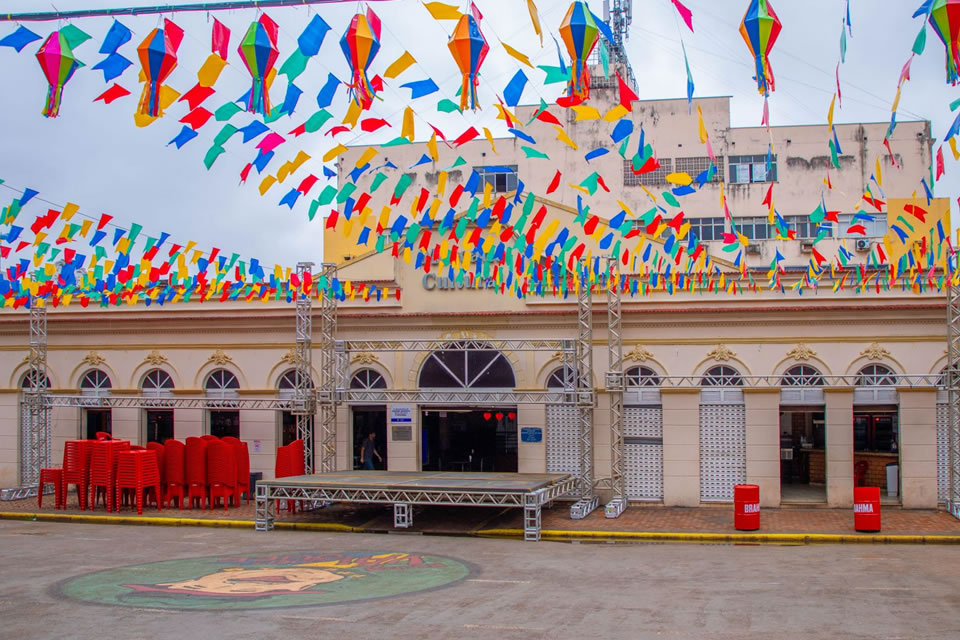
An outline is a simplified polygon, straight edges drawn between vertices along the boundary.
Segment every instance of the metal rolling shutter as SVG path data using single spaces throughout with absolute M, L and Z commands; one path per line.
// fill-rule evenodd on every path
M 746 423 L 745 406 L 741 404 L 700 404 L 700 492 L 702 501 L 733 501 L 733 485 L 746 482 Z
M 580 476 L 579 433 L 579 413 L 576 406 L 566 405 L 546 405 L 546 472 L 551 473 L 566 473 L 576 476 Z
M 936 413 L 937 439 L 937 467 L 938 489 L 938 503 L 946 503 L 949 496 L 949 449 L 948 451 L 949 416 L 948 405 L 943 403 L 938 403 Z
M 624 415 L 624 467 L 627 499 L 632 500 L 661 500 L 663 496 L 663 416 L 661 407 L 645 406 L 641 407 L 626 407 Z

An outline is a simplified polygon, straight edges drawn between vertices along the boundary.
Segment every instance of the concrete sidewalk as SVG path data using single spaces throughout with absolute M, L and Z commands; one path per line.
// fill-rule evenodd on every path
M 852 509 L 841 509 L 788 507 L 761 510 L 761 530 L 754 532 L 738 532 L 733 527 L 733 505 L 723 505 L 681 508 L 646 505 L 632 505 L 617 519 L 604 518 L 602 507 L 583 520 L 570 520 L 567 503 L 557 502 L 552 509 L 543 510 L 542 528 L 547 539 L 688 540 L 700 541 L 815 542 L 862 542 L 960 543 L 960 521 L 944 511 L 885 508 L 882 515 L 883 529 L 879 534 L 855 533 Z M 140 517 L 134 508 L 125 507 L 118 513 L 107 513 L 101 504 L 96 510 L 81 511 L 73 493 L 65 510 L 55 510 L 52 496 L 45 496 L 43 509 L 37 509 L 36 498 L 0 503 L 0 518 L 56 520 L 133 524 L 252 527 L 255 514 L 253 502 L 236 508 L 207 510 L 146 507 Z M 522 511 L 515 508 L 439 507 L 426 506 L 416 508 L 413 527 L 404 531 L 432 535 L 522 537 Z M 394 532 L 392 507 L 385 505 L 336 504 L 316 511 L 291 514 L 284 509 L 277 514 L 277 527 L 365 532 Z

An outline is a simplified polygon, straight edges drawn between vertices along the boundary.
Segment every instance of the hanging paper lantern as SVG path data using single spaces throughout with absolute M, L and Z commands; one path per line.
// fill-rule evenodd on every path
M 960 82 L 960 0 L 935 0 L 930 11 L 929 23 L 946 47 L 946 69 L 947 81 L 955 86 Z
M 371 9 L 367 9 L 366 15 L 359 13 L 354 16 L 347 30 L 340 39 L 340 46 L 351 69 L 352 81 L 349 85 L 351 98 L 364 109 L 369 109 L 376 94 L 367 76 L 367 70 L 378 52 L 380 47 L 381 22 L 379 18 Z
M 182 30 L 169 20 L 165 20 L 164 28 L 154 28 L 137 48 L 138 54 L 142 67 L 142 73 L 145 80 L 145 85 L 139 103 L 139 112 L 143 115 L 158 117 L 160 113 L 160 95 L 163 82 L 177 66 L 177 52 L 183 36 Z
M 250 24 L 237 49 L 247 68 L 252 78 L 252 86 L 247 103 L 247 112 L 270 115 L 270 106 L 267 83 L 267 78 L 274 67 L 279 54 L 277 45 L 278 37 L 278 25 L 264 13 L 258 20 Z
M 47 39 L 37 52 L 36 57 L 45 75 L 49 85 L 46 101 L 42 114 L 47 117 L 57 117 L 59 112 L 63 89 L 74 73 L 83 63 L 75 58 L 73 52 L 66 39 L 59 31 L 54 31 Z
M 477 96 L 476 89 L 478 82 L 478 72 L 489 50 L 488 43 L 480 30 L 479 25 L 473 15 L 463 15 L 459 20 L 448 42 L 448 47 L 463 75 L 460 109 L 465 110 L 468 105 L 471 110 L 477 109 Z
M 740 32 L 748 48 L 755 59 L 756 77 L 759 92 L 765 97 L 775 90 L 774 78 L 768 57 L 781 31 L 781 23 L 773 8 L 767 0 L 751 0 L 740 26 Z
M 587 60 L 598 40 L 599 29 L 593 15 L 585 2 L 577 1 L 571 4 L 560 27 L 561 36 L 571 57 L 571 75 L 568 84 L 568 95 L 572 105 L 581 102 L 589 97 L 589 74 L 587 66 Z

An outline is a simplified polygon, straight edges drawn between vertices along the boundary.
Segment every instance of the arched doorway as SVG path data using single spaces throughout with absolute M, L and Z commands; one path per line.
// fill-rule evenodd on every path
M 787 369 L 781 378 L 780 405 L 780 438 L 781 502 L 791 503 L 826 502 L 826 463 L 825 410 L 823 389 L 824 379 L 820 371 L 811 365 L 799 364 Z
M 371 454 L 374 469 L 388 469 L 387 450 L 387 407 L 383 404 L 367 404 L 351 403 L 351 418 L 353 445 L 352 454 L 352 469 L 363 469 L 362 453 L 365 440 L 369 440 L 370 434 L 374 434 L 372 446 L 377 455 Z M 364 368 L 355 372 L 350 381 L 350 389 L 365 390 L 386 389 L 387 385 L 383 375 L 374 369 Z
M 626 387 L 624 398 L 624 420 L 623 425 L 624 447 L 624 469 L 627 499 L 640 501 L 658 501 L 663 499 L 663 415 L 660 397 L 661 379 L 652 368 L 644 366 L 636 366 L 625 371 Z
M 572 404 L 548 404 L 546 410 L 545 444 L 546 448 L 546 472 L 551 473 L 564 473 L 579 477 L 581 471 L 579 413 L 577 406 Z M 559 391 L 564 389 L 564 369 L 560 366 L 548 376 L 546 387 L 550 390 Z
M 937 394 L 936 422 L 937 430 L 937 453 L 938 503 L 944 504 L 948 501 L 950 489 L 949 440 L 950 425 L 949 420 L 949 394 L 947 389 L 946 366 L 938 374 L 937 385 L 938 389 Z
M 144 410 L 145 442 L 157 442 L 162 443 L 174 437 L 175 414 L 173 409 L 160 409 L 148 408 Z M 141 382 L 141 389 L 145 397 L 154 398 L 172 397 L 173 390 L 175 386 L 172 377 L 165 371 L 161 369 L 152 369 L 145 374 Z
M 296 416 L 292 411 L 284 410 L 279 412 L 279 429 L 278 446 L 286 446 L 299 438 L 296 425 Z M 296 369 L 289 369 L 282 374 L 278 381 L 278 397 L 285 400 L 291 400 L 295 398 L 296 392 Z M 314 429 L 314 415 L 308 418 L 310 428 L 309 429 L 311 441 Z M 314 389 L 314 384 L 312 379 L 307 382 L 310 389 Z
M 422 470 L 517 472 L 518 435 L 516 406 L 489 405 L 471 406 L 465 404 L 442 407 L 421 408 L 421 466 Z M 509 391 L 516 387 L 516 378 L 512 367 L 506 357 L 499 351 L 470 343 L 452 342 L 448 348 L 431 353 L 424 361 L 418 377 L 419 387 L 424 390 Z
M 873 486 L 881 488 L 881 495 L 884 503 L 896 504 L 900 502 L 900 490 L 899 395 L 896 388 L 897 377 L 893 370 L 882 364 L 870 364 L 860 369 L 857 374 L 854 396 L 853 434 L 854 480 L 855 486 Z
M 238 396 L 239 382 L 235 374 L 225 369 L 216 369 L 207 375 L 204 386 L 207 397 L 212 399 L 221 400 L 217 409 L 209 409 L 208 414 L 209 434 L 222 438 L 228 436 L 240 438 L 240 411 L 231 407 L 229 400 Z
M 87 439 L 95 439 L 98 432 L 112 434 L 112 410 L 108 408 L 84 408 L 82 418 L 83 430 L 83 437 Z M 80 387 L 82 395 L 92 397 L 101 397 L 109 395 L 112 384 L 108 375 L 100 369 L 91 369 L 84 374 L 80 381 Z
M 710 368 L 701 378 L 700 409 L 700 493 L 702 502 L 728 502 L 733 500 L 733 486 L 746 481 L 746 415 L 742 389 L 743 379 L 739 371 L 729 365 L 720 365 Z

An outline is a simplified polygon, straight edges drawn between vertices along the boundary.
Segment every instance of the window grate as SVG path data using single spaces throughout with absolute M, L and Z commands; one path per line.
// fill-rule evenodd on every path
M 624 186 L 657 186 L 667 184 L 666 176 L 673 172 L 673 160 L 669 158 L 659 159 L 660 167 L 652 172 L 638 175 L 633 172 L 633 165 L 631 159 L 625 159 L 623 167 L 623 182 Z
M 711 159 L 707 156 L 699 156 L 697 157 L 681 157 L 674 160 L 676 172 L 685 172 L 695 179 L 700 174 L 708 170 L 711 164 Z M 722 156 L 716 156 L 716 170 L 711 182 L 720 182 L 722 178 L 724 165 Z

